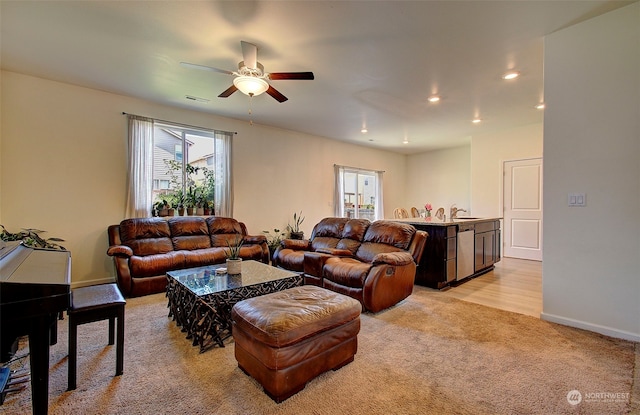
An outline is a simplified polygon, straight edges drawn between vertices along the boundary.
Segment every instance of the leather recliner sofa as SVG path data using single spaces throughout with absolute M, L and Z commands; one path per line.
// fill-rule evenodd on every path
M 413 290 L 416 268 L 420 260 L 427 237 L 427 232 L 417 230 L 412 225 L 393 221 L 381 220 L 372 223 L 365 219 L 331 218 L 323 219 L 314 227 L 309 240 L 284 240 L 274 253 L 272 260 L 274 265 L 290 270 L 304 273 L 305 284 L 314 284 L 347 295 L 360 301 L 364 310 L 377 312 L 392 306 L 410 295 Z
M 240 257 L 244 259 L 257 260 L 269 264 L 269 251 L 265 235 L 249 236 L 245 224 L 232 218 L 210 216 L 206 218 L 193 216 L 187 217 L 173 217 L 167 220 L 162 218 L 137 218 L 123 220 L 119 225 L 110 225 L 108 229 L 109 247 L 106 254 L 113 257 L 117 276 L 117 283 L 124 296 L 133 297 L 162 292 L 166 289 L 167 281 L 166 272 L 181 269 L 192 268 L 226 262 L 227 242 L 233 243 L 236 238 L 243 237 L 244 243 L 240 250 Z

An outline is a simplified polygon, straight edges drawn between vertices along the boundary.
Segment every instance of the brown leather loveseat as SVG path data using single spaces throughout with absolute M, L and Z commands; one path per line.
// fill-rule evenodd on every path
M 426 232 L 417 230 L 412 225 L 392 221 L 380 220 L 372 223 L 365 219 L 331 218 L 323 219 L 314 227 L 309 240 L 284 240 L 274 253 L 273 258 L 274 265 L 293 271 L 304 272 L 305 284 L 314 284 L 352 297 L 360 301 L 364 309 L 374 313 L 392 306 L 410 295 L 413 289 L 416 267 L 420 260 L 427 236 Z
M 190 217 L 173 217 L 167 220 L 162 218 L 139 218 L 123 220 L 119 225 L 108 226 L 109 246 L 107 254 L 113 257 L 116 269 L 118 286 L 123 294 L 130 297 L 140 296 L 164 291 L 167 283 L 166 271 L 196 267 L 226 262 L 227 241 L 233 242 L 239 236 L 245 240 L 239 254 L 242 258 L 261 261 L 265 263 L 269 263 L 269 252 L 265 235 L 248 236 L 246 226 L 231 217 Z

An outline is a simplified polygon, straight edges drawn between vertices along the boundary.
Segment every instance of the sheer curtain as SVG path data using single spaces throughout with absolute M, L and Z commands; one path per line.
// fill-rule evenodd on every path
M 335 181 L 334 190 L 334 216 L 339 217 L 346 217 L 345 206 L 345 172 L 360 174 L 368 176 L 374 175 L 375 179 L 375 193 L 374 220 L 379 220 L 384 219 L 383 196 L 383 175 L 384 171 L 373 171 L 338 165 L 334 165 L 334 177 Z M 356 190 L 356 196 L 355 209 L 359 209 L 359 202 L 357 199 L 358 190 Z
M 335 179 L 334 194 L 334 217 L 345 217 L 344 206 L 344 166 L 334 165 L 334 175 Z
M 127 195 L 125 214 L 125 218 L 147 217 L 151 216 L 152 201 L 153 171 L 153 119 L 132 115 L 128 115 L 128 162 Z
M 215 215 L 225 217 L 233 217 L 233 203 L 234 199 L 232 178 L 231 174 L 232 170 L 232 142 L 233 132 L 215 131 L 214 149 L 215 161 L 215 176 L 216 180 L 215 187 Z
M 377 196 L 375 200 L 375 219 L 380 220 L 384 219 L 383 195 L 383 171 L 375 171 L 376 183 L 377 188 L 376 190 Z

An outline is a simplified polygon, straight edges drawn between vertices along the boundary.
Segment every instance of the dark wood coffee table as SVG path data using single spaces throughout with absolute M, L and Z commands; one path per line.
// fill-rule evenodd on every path
M 194 346 L 199 345 L 201 353 L 216 344 L 224 348 L 224 340 L 231 336 L 231 308 L 238 302 L 245 299 L 303 285 L 303 278 L 301 274 L 274 267 L 257 261 L 249 260 L 242 262 L 242 273 L 237 275 L 216 275 L 216 269 L 226 266 L 221 264 L 167 272 L 168 285 L 166 293 L 168 300 L 169 314 L 193 342 Z

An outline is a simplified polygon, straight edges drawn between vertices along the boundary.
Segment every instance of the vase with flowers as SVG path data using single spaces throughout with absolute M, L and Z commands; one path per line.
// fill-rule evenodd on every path
M 432 205 L 430 203 L 426 203 L 425 206 L 425 217 L 430 218 L 431 216 Z

